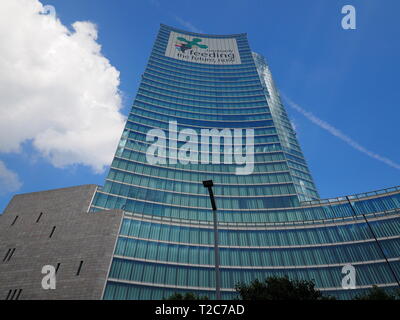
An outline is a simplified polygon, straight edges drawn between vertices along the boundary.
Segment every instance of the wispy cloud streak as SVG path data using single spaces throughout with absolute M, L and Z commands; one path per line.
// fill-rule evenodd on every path
M 204 33 L 203 31 L 192 24 L 191 22 L 184 20 L 181 18 L 177 16 L 174 16 L 175 20 L 190 31 L 197 33 Z
M 161 11 L 162 11 L 168 15 L 176 21 L 183 27 L 192 32 L 197 33 L 204 33 L 203 30 L 202 30 L 198 28 L 189 21 L 185 20 L 169 11 L 167 10 L 166 12 L 162 7 L 161 2 L 158 0 L 149 0 L 149 3 L 156 8 Z
M 309 120 L 321 128 L 327 131 L 334 136 L 335 136 L 343 141 L 356 150 L 363 153 L 372 158 L 382 162 L 389 166 L 394 168 L 400 170 L 400 164 L 397 163 L 389 159 L 369 150 L 336 128 L 325 121 L 317 117 L 312 113 L 307 111 L 287 97 L 282 95 L 287 104 L 294 109 L 303 115 Z

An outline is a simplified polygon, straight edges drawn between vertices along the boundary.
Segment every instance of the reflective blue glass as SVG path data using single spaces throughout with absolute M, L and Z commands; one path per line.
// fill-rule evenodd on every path
M 296 136 L 272 78 L 269 67 L 262 56 L 251 52 L 246 34 L 224 35 L 208 35 L 192 33 L 161 25 L 134 102 L 104 186 L 99 188 L 92 202 L 92 211 L 119 208 L 125 211 L 104 294 L 104 299 L 163 299 L 176 292 L 192 292 L 215 299 L 214 244 L 212 217 L 208 192 L 202 185 L 203 180 L 214 180 L 213 190 L 218 209 L 222 297 L 227 300 L 237 297 L 233 287 L 240 281 L 246 282 L 271 276 L 287 276 L 293 279 L 314 280 L 317 287 L 328 294 L 347 299 L 376 284 L 389 289 L 394 288 L 400 276 L 400 189 L 396 188 L 382 192 L 355 196 L 350 199 L 319 200 L 319 196 Z M 146 153 L 153 142 L 148 140 L 147 134 L 152 128 L 168 132 L 171 120 L 177 123 L 175 134 L 190 128 L 190 136 L 200 135 L 202 129 L 254 129 L 254 169 L 250 175 L 236 175 L 236 164 L 224 163 L 230 156 L 223 154 L 223 145 L 211 151 L 211 155 L 220 152 L 220 163 L 179 162 L 176 156 L 159 163 L 149 163 Z M 216 40 L 236 42 L 240 63 L 224 64 L 198 63 L 170 56 L 168 44 L 177 33 L 188 39 Z M 357 274 L 355 290 L 343 290 L 342 285 L 342 267 L 348 264 L 354 265 Z M 169 149 L 172 154 L 187 143 L 172 137 L 169 142 L 177 143 Z M 182 43 L 176 42 L 172 54 L 182 49 Z M 199 56 L 205 51 L 191 49 Z M 245 151 L 240 145 L 233 153 Z

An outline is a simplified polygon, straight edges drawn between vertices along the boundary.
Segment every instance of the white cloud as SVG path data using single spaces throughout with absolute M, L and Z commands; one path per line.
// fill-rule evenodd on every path
M 306 110 L 294 102 L 286 96 L 282 95 L 287 102 L 289 106 L 296 110 L 303 115 L 309 120 L 332 135 L 340 139 L 354 149 L 372 158 L 382 162 L 391 167 L 400 170 L 400 164 L 397 163 L 372 151 L 369 150 L 330 124 L 323 120 L 318 118 L 312 113 Z
M 14 192 L 18 190 L 22 185 L 22 184 L 19 180 L 18 175 L 14 172 L 10 170 L 5 166 L 4 162 L 0 160 L 0 195 L 5 194 L 9 192 Z
M 39 14 L 46 11 L 38 0 L 0 0 L 0 9 L 3 14 L 0 23 L 0 152 L 21 152 L 23 142 L 31 141 L 34 148 L 55 166 L 60 167 L 76 164 L 91 166 L 95 172 L 102 172 L 111 161 L 124 124 L 124 116 L 120 113 L 121 105 L 121 96 L 118 90 L 119 82 L 119 73 L 101 53 L 101 47 L 97 41 L 97 28 L 92 22 L 74 22 L 71 31 L 52 15 Z

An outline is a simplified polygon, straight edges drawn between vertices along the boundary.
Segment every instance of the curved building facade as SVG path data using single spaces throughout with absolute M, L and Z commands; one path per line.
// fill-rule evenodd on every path
M 202 185 L 203 180 L 214 180 L 213 190 L 218 209 L 222 298 L 235 298 L 235 284 L 275 275 L 298 279 L 313 279 L 320 290 L 345 299 L 375 284 L 387 288 L 397 287 L 400 274 L 399 254 L 400 250 L 400 189 L 396 188 L 374 193 L 329 200 L 320 200 L 295 134 L 274 84 L 269 68 L 262 56 L 251 52 L 246 34 L 224 35 L 209 35 L 192 33 L 161 25 L 107 178 L 103 187 L 99 187 L 92 202 L 92 211 L 107 209 L 124 209 L 124 215 L 103 296 L 104 299 L 161 299 L 177 292 L 191 292 L 215 298 L 214 244 L 212 216 L 208 191 Z M 243 131 L 243 136 L 230 140 L 223 134 L 217 147 L 199 139 L 197 149 L 187 157 L 187 141 L 201 134 L 203 129 L 214 133 Z M 253 156 L 250 162 L 251 172 L 237 174 L 238 162 L 229 162 L 228 148 L 233 159 L 249 150 L 243 148 L 246 130 L 253 130 Z M 346 291 L 342 286 L 342 267 L 351 264 L 356 270 L 356 289 Z M 149 149 L 157 143 L 166 149 L 158 148 L 158 161 L 149 161 Z M 203 156 L 205 144 L 209 147 L 205 162 Z M 218 152 L 220 162 L 212 161 Z M 225 141 L 232 141 L 230 149 Z

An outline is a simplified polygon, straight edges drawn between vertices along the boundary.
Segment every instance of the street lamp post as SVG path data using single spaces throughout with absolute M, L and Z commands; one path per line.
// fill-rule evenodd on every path
M 362 211 L 361 214 L 363 217 L 365 221 L 367 226 L 371 233 L 378 247 L 388 266 L 393 276 L 399 287 L 400 287 L 400 281 L 397 276 L 385 253 L 375 233 L 365 215 Z M 353 205 L 353 204 L 348 196 L 346 196 L 347 201 L 349 205 L 352 210 L 354 217 L 357 218 L 357 214 Z
M 214 232 L 214 244 L 215 264 L 215 268 L 216 290 L 216 299 L 219 300 L 221 299 L 220 286 L 220 272 L 219 267 L 220 263 L 219 258 L 219 246 L 217 220 L 217 209 L 213 192 L 212 190 L 213 182 L 212 180 L 206 180 L 204 181 L 203 182 L 203 186 L 208 189 L 209 194 L 211 202 L 213 212 Z

